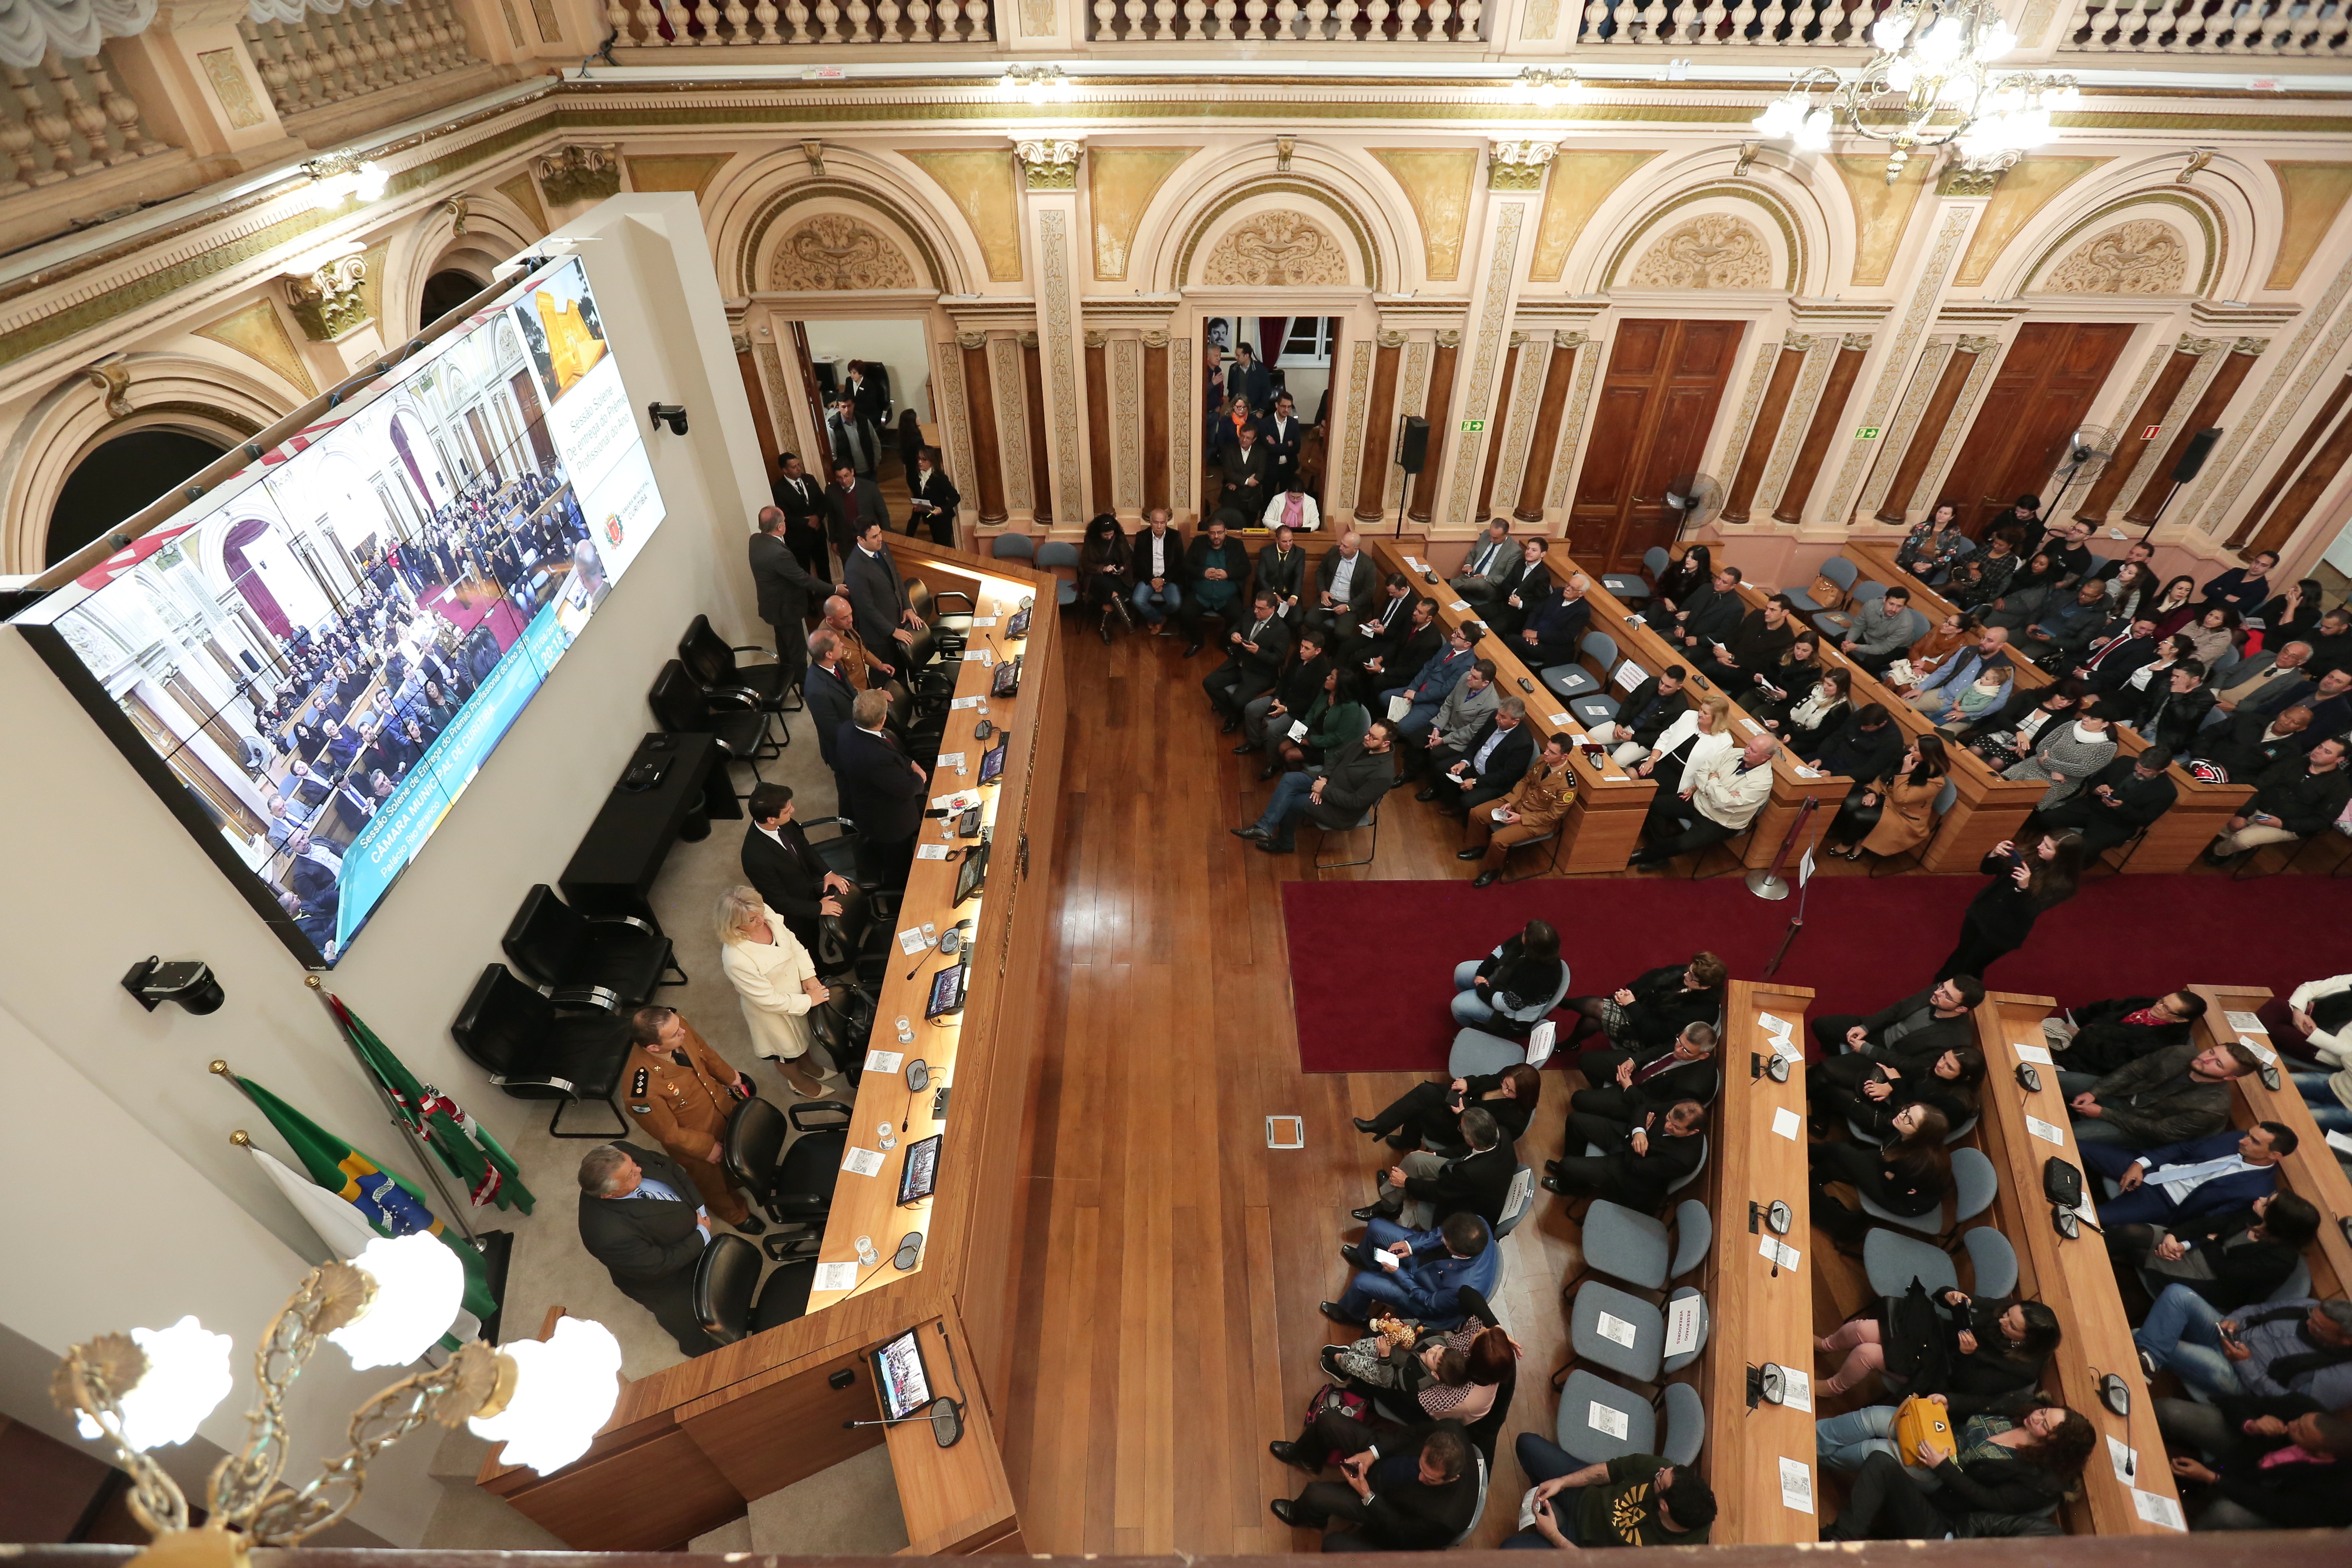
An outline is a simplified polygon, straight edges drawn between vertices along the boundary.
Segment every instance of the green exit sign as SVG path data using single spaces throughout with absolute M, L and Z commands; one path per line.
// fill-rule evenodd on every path
M 1882 427 L 1874 425 L 1865 425 L 1858 428 L 1853 439 L 1865 441 L 1877 439 L 1882 432 Z
M 1460 422 L 1459 432 L 1463 434 L 1482 434 L 1486 428 L 1486 421 L 1483 419 L 1466 419 Z

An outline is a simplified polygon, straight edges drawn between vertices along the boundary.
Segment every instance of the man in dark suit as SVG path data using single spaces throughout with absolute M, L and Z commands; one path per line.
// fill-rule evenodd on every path
M 1278 526 L 1273 530 L 1271 541 L 1260 549 L 1256 561 L 1255 587 L 1258 591 L 1273 591 L 1278 610 L 1295 632 L 1301 622 L 1297 608 L 1305 588 L 1306 553 L 1297 546 L 1292 529 Z
M 1299 471 L 1299 448 L 1307 429 L 1296 415 L 1293 398 L 1286 392 L 1276 394 L 1272 413 L 1263 422 L 1257 445 L 1267 454 L 1268 472 L 1265 486 L 1257 496 L 1258 512 L 1251 517 L 1254 525 L 1274 497 L 1287 491 Z
M 1339 638 L 1334 650 L 1336 657 L 1347 664 L 1359 664 L 1392 633 L 1402 635 L 1410 623 L 1414 597 L 1408 578 L 1402 572 L 1389 572 L 1381 578 L 1380 593 L 1355 623 L 1352 630 Z
M 809 637 L 807 643 L 811 663 L 803 681 L 804 701 L 819 743 L 821 757 L 829 768 L 835 766 L 835 739 L 841 727 L 850 722 L 853 701 L 857 694 L 843 664 L 840 642 L 832 632 L 822 627 Z
M 617 1289 L 649 1310 L 688 1358 L 717 1348 L 695 1318 L 692 1282 L 697 1265 L 710 1239 L 709 1223 L 690 1177 L 667 1153 L 617 1142 L 590 1149 L 580 1166 L 579 1229 L 583 1248 L 607 1269 Z
M 1273 395 L 1272 375 L 1266 365 L 1256 358 L 1252 345 L 1245 342 L 1236 346 L 1234 364 L 1227 371 L 1226 385 L 1229 394 L 1242 396 L 1254 414 L 1264 413 L 1269 406 Z
M 845 397 L 837 400 L 826 420 L 826 432 L 835 467 L 851 466 L 861 479 L 872 480 L 882 446 L 877 424 L 860 415 L 851 399 Z
M 910 513 L 907 531 L 911 538 L 921 528 L 927 530 L 935 543 L 952 548 L 955 543 L 955 519 L 961 498 L 959 491 L 938 466 L 938 451 L 927 445 L 918 457 L 915 472 L 907 477 L 910 495 Z
M 1711 654 L 1713 643 L 1727 640 L 1738 632 L 1748 611 L 1738 589 L 1743 576 L 1738 569 L 1727 566 L 1718 570 L 1709 582 L 1686 596 L 1673 622 L 1663 627 L 1668 640 L 1705 659 Z
M 863 879 L 893 890 L 904 886 L 922 819 L 928 775 L 884 729 L 890 700 L 883 691 L 861 692 L 853 704 L 851 722 L 841 727 L 835 737 L 835 766 L 843 797 L 844 813 L 854 821 L 860 835 L 858 853 Z
M 833 481 L 825 491 L 825 529 L 835 553 L 845 561 L 845 573 L 859 539 L 869 526 L 888 530 L 887 508 L 877 486 L 869 478 L 859 477 L 845 463 L 835 465 Z
M 1591 727 L 1591 738 L 1609 747 L 1621 765 L 1631 766 L 1654 748 L 1660 735 L 1688 709 L 1689 700 L 1685 685 L 1688 673 L 1682 664 L 1669 664 L 1664 671 L 1647 677 L 1632 690 L 1621 705 L 1616 719 Z
M 851 552 L 845 556 L 845 585 L 856 631 L 866 648 L 879 655 L 888 650 L 896 665 L 903 667 L 908 663 L 905 652 L 923 625 L 909 599 L 904 580 L 885 540 L 885 526 L 877 521 L 866 522 Z
M 1548 1163 L 1543 1186 L 1555 1193 L 1601 1197 L 1643 1214 L 1654 1214 L 1665 1205 L 1672 1184 L 1696 1172 L 1706 1150 L 1701 1134 L 1706 1113 L 1698 1101 L 1685 1098 L 1664 1111 L 1645 1111 L 1638 1122 L 1630 1125 L 1586 1113 L 1572 1113 L 1568 1121 L 1566 1147 L 1597 1146 L 1603 1152 L 1597 1155 L 1578 1155 Z
M 818 920 L 843 914 L 841 895 L 851 892 L 852 883 L 827 867 L 794 819 L 793 792 L 788 785 L 764 782 L 755 788 L 747 804 L 750 820 L 740 857 L 747 879 L 813 955 L 818 947 Z
M 1325 1453 L 1336 1456 L 1346 1482 L 1313 1481 L 1295 1499 L 1274 1499 L 1268 1506 L 1278 1520 L 1296 1528 L 1318 1529 L 1336 1521 L 1346 1528 L 1325 1537 L 1324 1552 L 1444 1551 L 1474 1523 L 1478 1499 L 1475 1457 L 1460 1424 L 1453 1421 L 1424 1423 L 1399 1432 L 1380 1431 L 1335 1410 L 1318 1415 L 1307 1439 Z M 1299 1445 L 1276 1439 L 1270 1450 L 1286 1464 L 1308 1468 Z
M 1534 727 L 1527 724 L 1524 699 L 1514 695 L 1501 700 L 1495 713 L 1458 747 L 1449 743 L 1432 759 L 1433 778 L 1416 795 L 1417 800 L 1441 800 L 1446 810 L 1465 813 L 1479 805 L 1507 794 L 1524 775 L 1535 758 Z
M 1324 554 L 1318 567 L 1316 605 L 1307 611 L 1304 623 L 1339 636 L 1351 632 L 1357 618 L 1372 605 L 1377 591 L 1378 569 L 1362 550 L 1359 535 L 1350 528 L 1340 535 L 1336 549 Z
M 1474 1103 L 1462 1112 L 1459 1125 L 1471 1152 L 1456 1160 L 1422 1149 L 1411 1152 L 1376 1176 L 1379 1197 L 1373 1204 L 1353 1211 L 1353 1218 L 1365 1222 L 1378 1216 L 1398 1220 L 1409 1230 L 1425 1230 L 1461 1212 L 1477 1213 L 1491 1227 L 1499 1226 L 1517 1166 L 1515 1150 L 1504 1138 L 1492 1113 Z
M 1549 542 L 1539 536 L 1522 539 L 1517 561 L 1495 586 L 1491 599 L 1479 611 L 1480 617 L 1506 638 L 1516 634 L 1533 612 L 1543 606 L 1554 593 L 1553 581 L 1546 561 Z
M 2032 812 L 2016 836 L 2027 842 L 2034 841 L 2031 835 L 2045 831 L 2074 831 L 2082 833 L 2086 859 L 2119 845 L 2168 811 L 2178 801 L 2177 789 L 2168 776 L 2174 754 L 2153 744 L 2135 757 L 2118 756 L 2086 781 L 2085 788 L 2045 811 Z
M 2154 619 L 2139 619 L 2119 628 L 2103 640 L 2095 641 L 2074 668 L 2071 674 L 2084 681 L 2088 691 L 2103 694 L 2125 689 L 2132 674 L 2156 659 L 2159 649 Z
M 825 497 L 820 481 L 807 474 L 798 455 L 786 452 L 779 460 L 780 476 L 772 482 L 772 500 L 784 513 L 784 540 L 809 576 L 822 578 L 829 573 L 825 521 Z
M 1853 1052 L 1874 1060 L 1897 1053 L 1907 1056 L 1974 1046 L 1976 1038 L 1971 1010 L 1983 999 L 1984 988 L 1978 977 L 1961 975 L 1944 979 L 1868 1015 L 1827 1015 L 1811 1020 L 1811 1032 L 1824 1056 Z
M 1511 641 L 1512 651 L 1529 669 L 1539 671 L 1579 662 L 1581 642 L 1591 624 L 1590 580 L 1580 573 L 1574 575 L 1532 613 L 1523 618 L 1521 629 Z
M 1333 666 L 1324 651 L 1322 634 L 1309 629 L 1297 632 L 1293 663 L 1271 691 L 1242 705 L 1243 741 L 1232 749 L 1236 757 L 1263 749 L 1268 754 L 1266 765 L 1257 777 L 1262 783 L 1282 772 L 1282 761 L 1275 742 L 1293 720 L 1310 710 Z
M 1277 605 L 1271 592 L 1261 591 L 1252 601 L 1253 618 L 1228 633 L 1225 662 L 1202 680 L 1202 687 L 1213 706 L 1225 716 L 1220 733 L 1230 734 L 1241 726 L 1244 706 L 1273 689 L 1290 645 L 1290 633 L 1276 612 Z
M 2163 1225 L 2243 1209 L 2275 1189 L 2278 1165 L 2299 1145 L 2296 1133 L 2283 1124 L 2264 1121 L 2242 1132 L 2231 1129 L 2141 1152 L 2111 1143 L 2078 1142 L 2083 1162 L 2091 1173 L 2116 1180 L 2121 1195 L 2098 1203 L 2100 1224 L 2111 1228 L 2137 1224 Z
M 1577 1064 L 1594 1086 L 1574 1092 L 1570 1109 L 1631 1126 L 1652 1110 L 1662 1112 L 1685 1098 L 1711 1103 L 1720 1087 L 1720 1074 L 1715 1058 L 1717 1032 L 1709 1022 L 1691 1022 L 1668 1042 L 1639 1042 L 1631 1050 L 1584 1052 Z
M 803 685 L 806 664 L 806 622 L 812 598 L 820 601 L 833 592 L 832 585 L 811 576 L 802 566 L 784 538 L 785 513 L 772 505 L 758 513 L 758 530 L 749 541 L 749 563 L 760 617 L 772 628 L 779 661 L 785 666 L 787 688 Z
M 1339 747 L 1320 768 L 1287 772 L 1276 786 L 1263 816 L 1251 826 L 1231 830 L 1236 836 L 1255 841 L 1262 852 L 1276 854 L 1294 852 L 1295 821 L 1301 816 L 1329 831 L 1354 828 L 1392 784 L 1394 767 L 1391 755 L 1395 727 L 1384 717 L 1373 718 L 1362 739 Z
M 1255 524 L 1262 517 L 1275 490 L 1271 483 L 1272 467 L 1269 450 L 1258 442 L 1255 423 L 1246 423 L 1238 427 L 1236 444 L 1223 450 L 1219 459 L 1223 483 L 1219 502 L 1221 507 L 1236 507 L 1248 524 Z
M 1410 680 L 1414 673 L 1421 672 L 1446 643 L 1446 633 L 1436 619 L 1436 601 L 1425 596 L 1413 596 L 1407 614 L 1391 617 L 1386 629 L 1377 637 L 1358 640 L 1349 645 L 1357 664 L 1366 677 L 1366 690 L 1384 690 L 1391 680 Z
M 851 361 L 848 365 L 844 388 L 847 399 L 860 421 L 877 429 L 888 421 L 890 400 L 887 383 L 880 376 L 871 373 L 864 361 Z

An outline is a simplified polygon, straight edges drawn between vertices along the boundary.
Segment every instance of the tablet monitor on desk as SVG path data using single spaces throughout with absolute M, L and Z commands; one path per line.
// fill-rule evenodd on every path
M 923 1409 L 934 1401 L 918 1340 L 918 1331 L 910 1329 L 870 1354 L 877 1385 L 887 1418 L 898 1421 Z
M 929 1198 L 935 1190 L 937 1165 L 943 1135 L 935 1134 L 908 1144 L 902 1167 L 898 1202 L 903 1207 Z
M 967 902 L 981 891 L 985 880 L 990 844 L 985 841 L 968 850 L 959 866 L 959 872 L 952 904 L 959 906 Z
M 1033 613 L 1032 610 L 1024 609 L 1015 613 L 1010 618 L 1007 627 L 1007 640 L 1023 640 L 1028 635 Z
M 956 963 L 934 973 L 925 1008 L 926 1020 L 932 1020 L 960 1012 L 964 1004 L 964 985 L 968 970 L 962 963 Z
M 1002 662 L 995 666 L 990 694 L 992 697 L 1002 698 L 1014 695 L 1017 692 L 1021 676 L 1021 667 L 1024 654 L 1007 662 Z
M 983 753 L 978 782 L 982 786 L 999 783 L 1003 772 L 1009 742 L 1009 737 Z

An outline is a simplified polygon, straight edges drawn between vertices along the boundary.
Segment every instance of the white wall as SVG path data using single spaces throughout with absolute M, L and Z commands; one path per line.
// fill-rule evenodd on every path
M 814 359 L 832 358 L 841 365 L 837 376 L 845 377 L 845 362 L 851 359 L 880 362 L 888 369 L 894 419 L 898 410 L 913 405 L 920 421 L 930 424 L 937 417 L 930 398 L 929 362 L 924 322 L 913 319 L 837 320 L 810 319 L 803 323 Z
M 0 703 L 12 739 L 0 752 L 0 864 L 8 868 L 0 923 L 0 1004 L 18 1025 L 0 1031 L 0 1081 L 17 1085 L 23 1112 L 2 1171 L 17 1195 L 0 1220 L 0 1322 L 52 1349 L 101 1329 L 164 1322 L 211 1294 L 246 1348 L 319 1248 L 315 1237 L 226 1134 L 247 1126 L 281 1155 L 255 1110 L 205 1066 L 216 1055 L 377 1157 L 422 1180 L 302 979 L 302 970 L 17 633 L 0 632 Z M 757 627 L 742 559 L 751 519 L 766 498 L 758 451 L 698 215 L 690 194 L 622 195 L 563 231 L 596 241 L 580 247 L 633 402 L 682 402 L 691 413 L 690 435 L 646 437 L 668 517 L 328 981 L 407 1061 L 502 1133 L 546 1111 L 502 1097 L 457 1051 L 446 1029 L 530 883 L 555 881 L 651 718 L 644 695 L 692 614 L 707 612 L 733 643 Z M 149 954 L 205 959 L 226 989 L 226 1005 L 201 1019 L 169 1004 L 147 1014 L 117 984 L 129 965 Z M 394 1543 L 414 1544 L 430 1509 L 370 1524 Z M 536 1189 L 572 1179 L 569 1168 L 525 1171 Z M 324 1433 L 299 1451 L 323 1456 Z

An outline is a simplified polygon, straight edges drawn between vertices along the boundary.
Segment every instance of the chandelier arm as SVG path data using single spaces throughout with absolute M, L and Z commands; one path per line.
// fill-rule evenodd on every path
M 88 1363 L 85 1345 L 70 1346 L 60 1368 L 71 1396 L 71 1408 L 98 1426 L 117 1463 L 131 1474 L 132 1485 L 125 1499 L 134 1517 L 152 1537 L 189 1527 L 188 1506 L 183 1490 L 149 1454 L 129 1444 L 118 1396 Z
M 210 1477 L 208 1496 L 215 1522 L 244 1528 L 277 1488 L 287 1460 L 285 1405 L 288 1389 L 326 1334 L 356 1318 L 374 1294 L 374 1282 L 362 1271 L 338 1260 L 311 1270 L 266 1329 L 255 1351 L 255 1373 L 259 1399 L 248 1415 L 249 1435 L 243 1451 L 225 1458 Z

